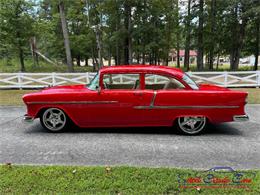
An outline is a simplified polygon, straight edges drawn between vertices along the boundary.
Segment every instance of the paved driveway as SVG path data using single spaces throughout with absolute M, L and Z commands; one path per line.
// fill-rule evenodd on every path
M 23 115 L 25 111 L 25 107 L 0 107 L 0 163 L 4 163 L 8 162 L 20 164 L 57 164 L 90 165 L 122 165 L 145 166 L 162 166 L 179 167 L 202 168 L 210 168 L 216 166 L 230 166 L 237 169 L 260 168 L 260 105 L 247 105 L 247 111 L 251 119 L 250 122 L 221 124 L 216 126 L 210 127 L 208 133 L 198 136 L 183 136 L 175 134 L 171 128 L 151 128 L 147 129 L 143 128 L 111 129 L 72 129 L 68 132 L 55 134 L 46 132 L 41 126 L 38 119 L 31 124 L 25 124 L 21 121 L 22 117 L 16 118 Z

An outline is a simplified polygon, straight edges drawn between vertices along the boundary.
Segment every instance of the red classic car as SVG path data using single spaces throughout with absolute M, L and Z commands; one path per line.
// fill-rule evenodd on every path
M 51 87 L 38 92 L 24 95 L 23 100 L 27 107 L 27 113 L 24 118 L 25 121 L 31 121 L 39 116 L 42 126 L 49 130 L 55 132 L 63 130 L 68 127 L 71 122 L 80 127 L 111 127 L 156 126 L 174 126 L 180 131 L 186 134 L 197 134 L 202 132 L 206 127 L 206 123 L 216 123 L 234 121 L 247 121 L 249 117 L 245 114 L 244 107 L 246 103 L 247 93 L 238 91 L 233 91 L 229 89 L 213 85 L 204 84 L 198 85 L 185 73 L 179 69 L 162 66 L 153 66 L 139 65 L 137 66 L 118 66 L 102 68 L 88 85 L 76 85 Z

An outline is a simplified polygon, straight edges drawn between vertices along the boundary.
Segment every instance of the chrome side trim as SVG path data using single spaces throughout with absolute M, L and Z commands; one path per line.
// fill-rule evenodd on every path
M 30 105 L 35 104 L 109 104 L 118 103 L 118 101 L 68 101 L 54 102 L 56 101 L 52 102 L 48 101 L 49 102 L 29 102 L 26 104 L 32 104 Z
M 235 108 L 239 108 L 239 106 L 137 106 L 133 108 L 138 109 L 221 109 L 228 108 L 230 109 Z
M 233 118 L 233 120 L 237 122 L 242 122 L 250 120 L 248 119 L 250 118 L 246 115 L 234 115 Z
M 154 92 L 150 105 L 150 107 L 153 107 L 154 105 L 155 100 L 157 93 L 157 91 L 154 91 Z

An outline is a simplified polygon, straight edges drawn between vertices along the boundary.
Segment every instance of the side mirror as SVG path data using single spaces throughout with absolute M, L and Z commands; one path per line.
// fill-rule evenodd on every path
M 101 87 L 100 86 L 96 86 L 96 89 L 98 92 L 99 95 L 101 91 Z

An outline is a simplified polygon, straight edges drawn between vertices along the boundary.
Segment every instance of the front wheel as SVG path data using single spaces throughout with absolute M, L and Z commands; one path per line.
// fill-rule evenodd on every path
M 195 135 L 199 134 L 205 130 L 206 126 L 206 121 L 207 123 L 206 117 L 202 116 L 188 116 L 184 117 L 179 117 L 177 120 L 177 127 L 180 132 L 189 135 Z
M 68 119 L 66 115 L 61 109 L 55 108 L 47 108 L 43 113 L 40 118 L 41 123 L 44 128 L 52 132 L 58 132 L 62 131 L 66 128 L 68 123 Z

